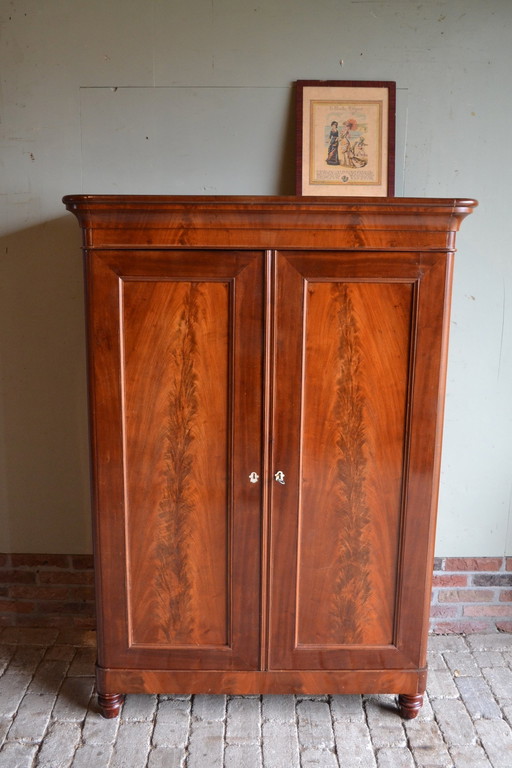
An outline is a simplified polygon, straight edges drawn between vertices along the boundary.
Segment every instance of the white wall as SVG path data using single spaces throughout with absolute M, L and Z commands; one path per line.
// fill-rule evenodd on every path
M 89 0 L 85 3 L 60 0 L 1 0 L 0 248 L 0 551 L 85 553 L 90 550 L 82 286 L 78 228 L 73 217 L 64 213 L 60 200 L 65 193 L 168 193 L 293 194 L 294 138 L 292 82 L 298 79 L 395 80 L 398 88 L 396 195 L 477 197 L 481 204 L 458 235 L 437 555 L 511 555 L 512 412 L 511 227 L 508 201 L 511 148 L 512 103 L 508 93 L 511 65 L 512 3 L 507 0 L 395 0 L 360 2 L 331 0 Z

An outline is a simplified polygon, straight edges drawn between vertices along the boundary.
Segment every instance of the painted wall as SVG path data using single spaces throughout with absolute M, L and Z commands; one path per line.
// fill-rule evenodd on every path
M 55 0 L 1 0 L 0 11 L 1 36 L 0 213 L 0 552 L 90 552 L 83 312 L 79 230 L 73 217 L 65 213 L 59 199 L 66 193 L 166 193 L 293 194 L 294 134 L 292 82 L 297 79 L 395 80 L 397 84 L 397 195 L 477 197 L 482 204 L 464 224 L 458 238 L 437 555 L 512 555 L 511 504 L 512 462 L 512 327 L 510 301 L 512 281 L 510 194 L 512 103 L 508 95 L 511 65 L 512 4 L 507 0 L 353 0 L 88 0 L 87 4 Z

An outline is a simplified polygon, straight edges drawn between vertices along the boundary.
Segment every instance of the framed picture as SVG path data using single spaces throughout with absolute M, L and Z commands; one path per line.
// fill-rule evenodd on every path
M 392 82 L 322 81 L 305 81 L 296 82 L 297 135 L 296 194 L 302 195 L 349 196 L 375 196 L 382 197 L 394 195 L 396 85 Z

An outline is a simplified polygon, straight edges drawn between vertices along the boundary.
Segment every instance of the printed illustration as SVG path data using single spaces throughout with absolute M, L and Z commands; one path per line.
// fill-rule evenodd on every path
M 328 150 L 326 160 L 327 165 L 342 165 L 350 167 L 363 167 L 368 163 L 367 146 L 364 134 L 367 129 L 366 125 L 359 128 L 357 121 L 353 118 L 344 122 L 341 131 L 338 127 L 338 121 L 331 122 L 328 138 Z
M 310 184 L 369 185 L 377 185 L 382 183 L 382 103 L 378 101 L 357 102 L 312 100 L 311 104 L 310 135 L 309 147 L 310 151 Z

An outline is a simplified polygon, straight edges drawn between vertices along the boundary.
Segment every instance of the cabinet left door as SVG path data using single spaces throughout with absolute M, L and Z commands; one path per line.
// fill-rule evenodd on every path
M 162 669 L 258 669 L 260 648 L 260 530 L 262 471 L 263 284 L 264 256 L 261 252 L 175 249 L 91 250 L 86 255 L 87 295 L 94 523 L 99 631 L 98 663 L 101 668 Z

